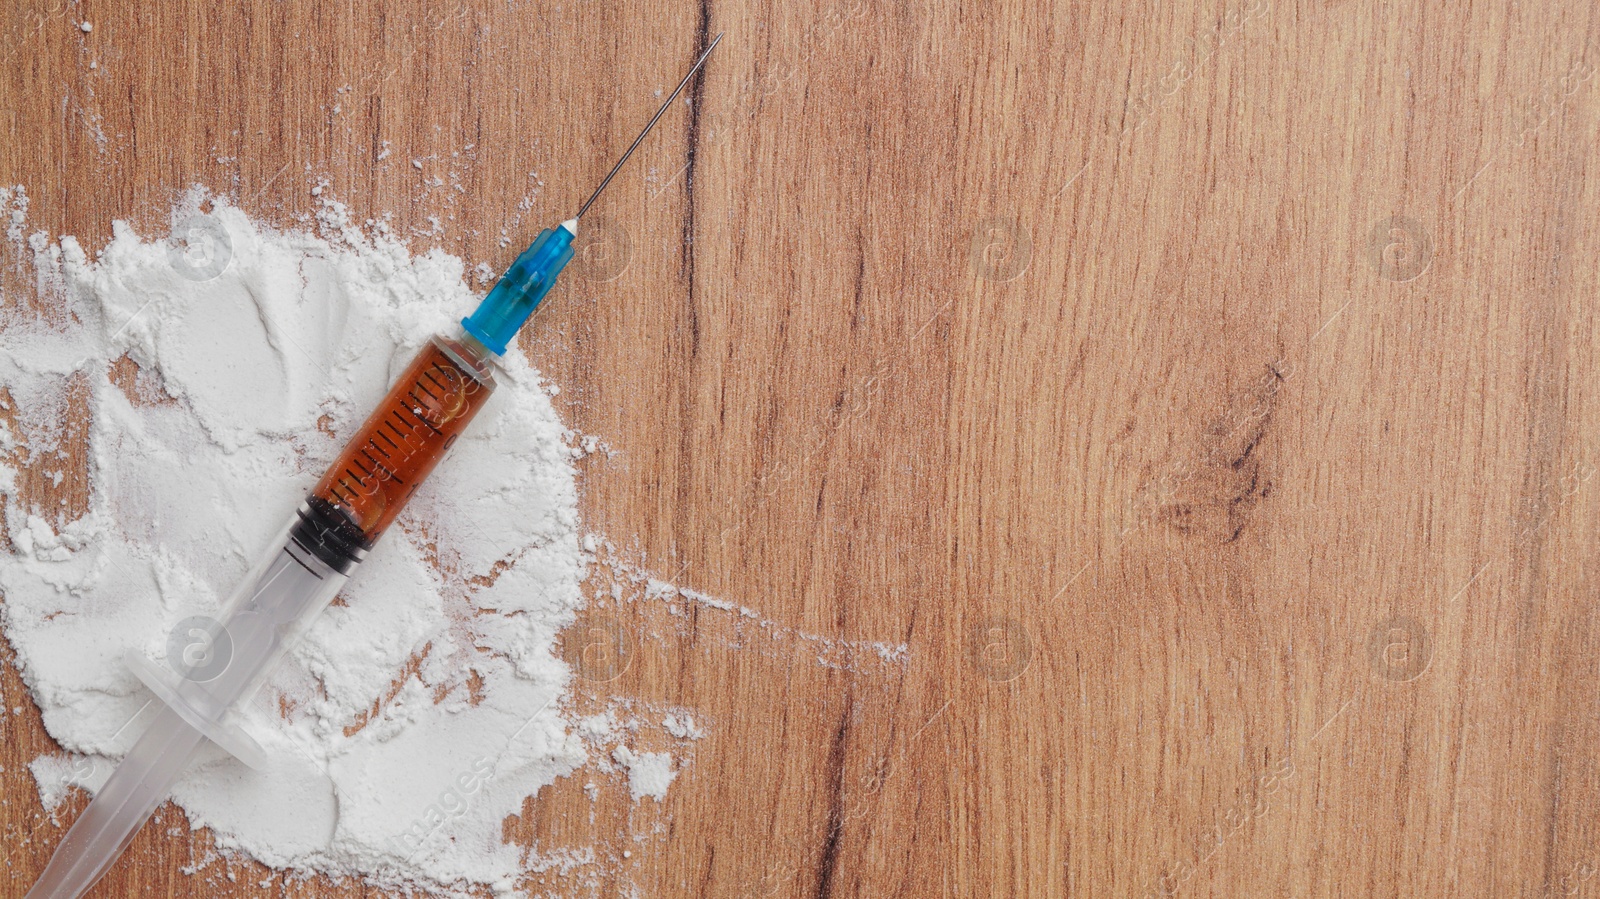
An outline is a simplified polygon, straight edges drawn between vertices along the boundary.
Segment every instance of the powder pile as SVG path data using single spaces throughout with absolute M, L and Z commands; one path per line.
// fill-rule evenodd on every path
M 297 504 L 419 347 L 475 305 L 460 260 L 438 250 L 414 257 L 382 228 L 353 228 L 336 203 L 326 202 L 318 233 L 275 231 L 221 201 L 195 193 L 174 210 L 174 240 L 145 240 L 122 222 L 96 259 L 70 237 L 30 241 L 42 313 L 9 296 L 0 311 L 0 378 L 16 425 L 0 433 L 0 449 L 57 484 L 76 475 L 67 444 L 87 428 L 88 509 L 46 508 L 18 497 L 16 469 L 0 466 L 12 555 L 0 562 L 3 626 L 51 736 L 77 759 L 41 759 L 33 766 L 46 802 L 59 802 L 66 782 L 95 789 L 149 721 L 148 695 L 119 659 L 130 644 L 165 665 L 175 626 L 188 616 L 214 614 L 289 519 Z M 248 711 L 245 725 L 272 756 L 269 770 L 254 772 L 216 750 L 191 767 L 173 793 L 195 827 L 213 828 L 219 846 L 280 867 L 452 894 L 483 886 L 505 894 L 532 861 L 502 838 L 502 822 L 543 786 L 585 764 L 589 752 L 557 706 L 571 673 L 554 653 L 555 634 L 572 620 L 592 557 L 580 538 L 572 441 L 536 372 L 514 347 L 490 403 Z M 674 775 L 671 756 L 623 753 L 634 795 L 660 798 Z M 0 209 L 15 241 L 25 220 L 22 195 L 6 191 Z M 68 416 L 68 395 L 88 396 L 89 422 Z

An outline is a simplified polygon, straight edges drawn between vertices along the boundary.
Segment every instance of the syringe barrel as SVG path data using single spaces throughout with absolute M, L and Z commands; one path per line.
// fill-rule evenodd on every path
M 299 543 L 336 570 L 348 573 L 393 521 L 407 501 L 486 402 L 495 385 L 492 355 L 480 342 L 465 334 L 456 339 L 436 338 L 421 351 L 314 488 L 301 511 L 299 525 L 291 532 Z

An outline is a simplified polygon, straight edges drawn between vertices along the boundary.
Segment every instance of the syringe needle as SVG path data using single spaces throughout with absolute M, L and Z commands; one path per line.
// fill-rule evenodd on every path
M 720 32 L 703 51 L 685 76 L 573 218 L 543 230 L 529 247 L 523 251 L 497 282 L 474 313 L 461 321 L 465 332 L 494 354 L 502 354 L 554 285 L 558 276 L 574 255 L 573 242 L 576 236 L 579 220 L 645 138 L 702 65 L 723 36 Z
M 723 37 L 723 33 L 719 33 L 702 53 L 671 94 L 606 176 L 573 218 L 573 220 L 581 219 L 583 215 L 657 123 L 673 101 L 682 91 Z

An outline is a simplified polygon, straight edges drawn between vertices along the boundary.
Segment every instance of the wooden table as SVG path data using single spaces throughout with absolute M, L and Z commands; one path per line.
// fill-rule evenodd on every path
M 581 682 L 574 709 L 622 696 L 698 709 L 710 730 L 663 804 L 633 804 L 615 788 L 591 803 L 578 776 L 549 787 L 506 824 L 508 837 L 544 848 L 592 848 L 605 863 L 529 880 L 531 893 L 744 896 L 1600 896 L 1600 479 L 1600 388 L 1595 366 L 1600 245 L 1600 11 L 1588 4 L 1241 0 L 1033 3 L 510 4 L 124 4 L 31 0 L 0 14 L 0 183 L 26 185 L 32 225 L 102 246 L 116 217 L 161 234 L 175 195 L 197 182 L 282 226 L 317 208 L 320 182 L 359 218 L 388 214 L 409 243 L 503 266 L 518 247 L 581 201 L 710 34 L 728 32 L 703 77 L 594 211 L 601 225 L 527 346 L 557 385 L 567 422 L 613 448 L 582 463 L 585 523 L 659 578 L 751 609 L 765 624 L 704 607 L 687 621 L 648 601 L 595 610 L 567 635 L 579 663 L 589 634 L 624 634 L 623 664 Z M 232 864 L 238 883 L 177 874 L 209 845 L 168 805 L 93 896 L 379 896 Z M 40 809 L 26 762 L 53 749 L 8 659 L 3 785 L 4 896 L 20 896 L 64 831 Z M 861 649 L 873 641 L 910 646 L 902 661 Z M 86 501 L 78 476 L 64 482 L 69 512 Z

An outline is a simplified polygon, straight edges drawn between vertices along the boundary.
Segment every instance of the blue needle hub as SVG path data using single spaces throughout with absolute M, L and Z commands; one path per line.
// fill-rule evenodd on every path
M 572 219 L 552 229 L 548 228 L 516 259 L 473 313 L 462 321 L 463 328 L 496 355 L 503 354 L 507 346 L 553 286 L 559 274 L 572 258 L 577 220 Z

